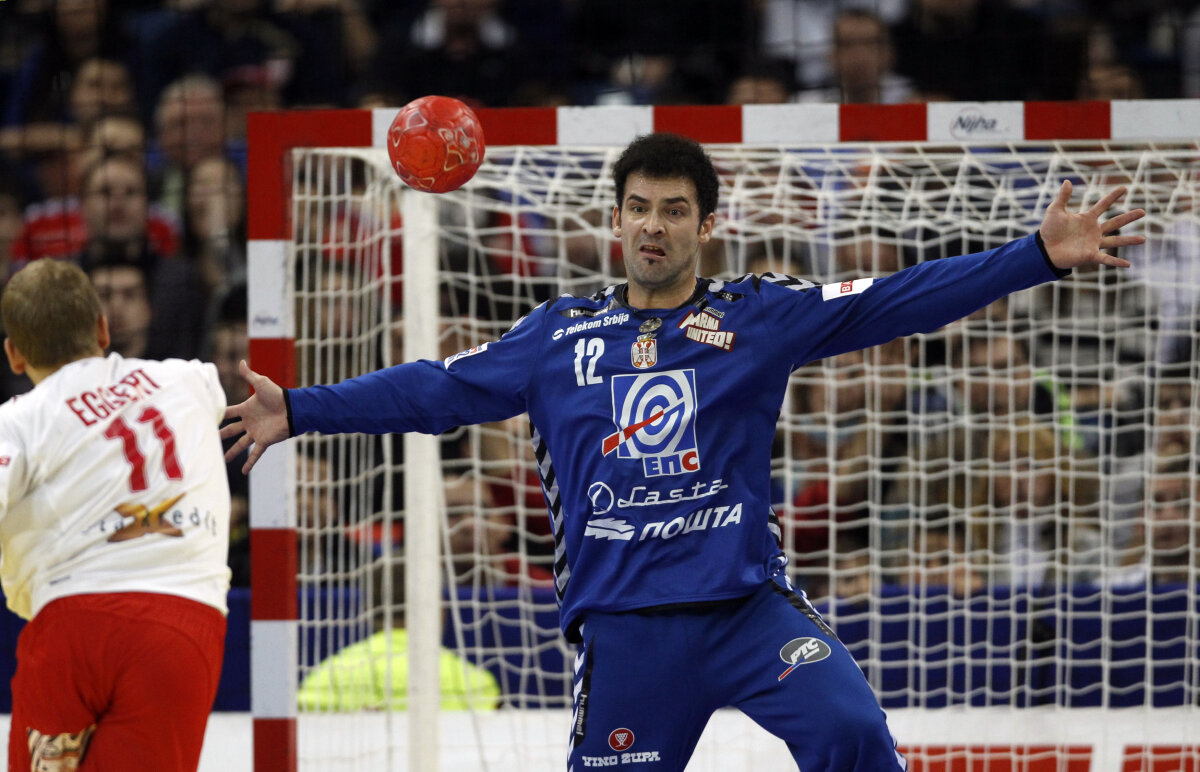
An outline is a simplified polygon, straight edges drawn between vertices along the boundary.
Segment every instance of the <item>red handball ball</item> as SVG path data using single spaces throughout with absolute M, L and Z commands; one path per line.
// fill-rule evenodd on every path
M 418 190 L 435 193 L 445 193 L 459 188 L 472 178 L 483 161 L 485 150 L 483 131 L 475 113 L 461 101 L 449 97 L 432 95 L 419 98 L 402 107 L 393 120 L 388 133 L 387 148 L 394 170 L 406 184 Z

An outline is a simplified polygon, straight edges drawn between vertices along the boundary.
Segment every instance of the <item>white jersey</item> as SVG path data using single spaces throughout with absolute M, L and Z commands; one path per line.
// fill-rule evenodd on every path
M 214 365 L 196 361 L 128 359 L 114 354 L 71 362 L 43 380 L 33 390 L 0 406 L 0 578 L 10 609 L 28 620 L 52 600 L 81 593 L 150 592 L 186 597 L 227 612 L 230 497 L 218 429 L 226 403 Z

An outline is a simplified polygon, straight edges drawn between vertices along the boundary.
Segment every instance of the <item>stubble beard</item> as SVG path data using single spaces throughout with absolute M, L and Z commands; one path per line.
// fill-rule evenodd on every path
M 667 260 L 657 263 L 647 265 L 639 254 L 634 259 L 626 261 L 626 271 L 629 281 L 640 289 L 650 292 L 669 290 L 677 286 L 682 287 L 684 283 L 694 281 L 696 260 L 689 261 L 682 265 L 676 265 Z

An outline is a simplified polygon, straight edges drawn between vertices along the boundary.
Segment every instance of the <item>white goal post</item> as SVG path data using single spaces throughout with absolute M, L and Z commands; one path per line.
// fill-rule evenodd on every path
M 611 163 L 630 139 L 652 131 L 675 131 L 705 142 L 722 180 L 717 229 L 700 271 L 720 279 L 771 271 L 835 285 L 933 259 L 990 248 L 1033 231 L 1064 178 L 1074 182 L 1073 207 L 1093 203 L 1118 184 L 1130 188 L 1121 208 L 1144 207 L 1146 246 L 1124 251 L 1134 268 L 1091 270 L 1015 295 L 943 330 L 798 368 L 777 425 L 773 491 L 791 571 L 859 662 L 884 706 L 911 770 L 1200 771 L 1200 446 L 1200 100 L 1121 102 L 482 109 L 488 154 L 477 176 L 459 191 L 439 196 L 409 191 L 390 169 L 383 143 L 395 109 L 259 113 L 249 117 L 249 324 L 251 367 L 287 387 L 333 382 L 415 358 L 441 359 L 499 336 L 532 306 L 563 293 L 589 294 L 623 279 L 608 222 L 613 202 Z M 431 436 L 306 436 L 269 450 L 251 475 L 253 736 L 256 770 L 562 770 L 567 756 L 573 653 L 558 631 L 552 582 L 553 542 L 523 418 Z M 710 725 L 688 770 L 790 767 L 787 749 L 738 714 L 721 712 Z M 394 656 L 403 629 L 408 653 Z

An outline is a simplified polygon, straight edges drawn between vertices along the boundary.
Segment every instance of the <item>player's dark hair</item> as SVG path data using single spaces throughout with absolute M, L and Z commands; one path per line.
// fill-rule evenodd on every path
M 76 265 L 68 261 L 45 258 L 33 262 L 16 273 L 5 286 L 0 302 L 0 309 L 6 334 L 30 366 L 41 368 L 57 367 L 84 357 L 100 353 L 97 338 L 97 321 L 102 312 L 99 299 L 87 275 Z
M 701 221 L 716 210 L 718 199 L 718 178 L 711 160 L 700 144 L 692 139 L 669 133 L 655 133 L 638 137 L 623 152 L 613 167 L 612 175 L 616 186 L 617 207 L 622 206 L 627 178 L 633 173 L 640 173 L 652 179 L 688 178 L 695 184 Z

